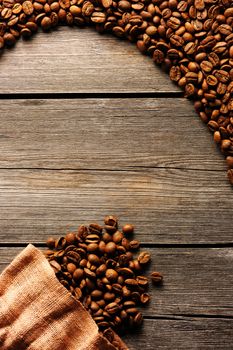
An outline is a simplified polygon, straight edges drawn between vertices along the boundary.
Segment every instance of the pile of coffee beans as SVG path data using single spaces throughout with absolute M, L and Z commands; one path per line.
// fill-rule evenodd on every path
M 149 280 L 146 276 L 142 274 L 143 269 L 147 266 L 151 258 L 149 252 L 141 252 L 136 258 L 134 253 L 139 249 L 139 242 L 131 238 L 134 231 L 134 226 L 130 224 L 126 224 L 121 231 L 118 226 L 118 219 L 114 216 L 106 216 L 103 227 L 98 224 L 93 223 L 88 226 L 81 225 L 76 232 L 70 232 L 65 237 L 61 237 L 57 239 L 51 238 L 47 240 L 48 249 L 45 254 L 58 279 L 71 293 L 75 298 L 79 300 L 90 313 L 100 329 L 104 331 L 109 328 L 119 331 L 123 331 L 140 326 L 143 320 L 142 314 L 137 307 L 149 303 L 150 297 L 147 292 Z M 153 272 L 151 275 L 152 282 L 157 284 L 162 282 L 162 275 L 158 272 Z
M 93 25 L 99 33 L 109 32 L 120 38 L 125 38 L 135 43 L 140 51 L 151 56 L 156 64 L 160 65 L 169 72 L 170 78 L 184 90 L 186 97 L 192 98 L 195 102 L 195 108 L 203 122 L 208 124 L 210 131 L 214 133 L 214 139 L 225 156 L 229 168 L 228 175 L 230 181 L 233 185 L 233 32 L 233 0 L 106 0 L 1 0 L 0 9 L 0 48 L 13 46 L 20 36 L 27 39 L 41 27 L 45 32 L 59 25 Z

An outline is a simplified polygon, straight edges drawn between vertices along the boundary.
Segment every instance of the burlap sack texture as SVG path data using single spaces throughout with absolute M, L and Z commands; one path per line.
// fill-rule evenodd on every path
M 69 292 L 61 285 L 43 254 L 36 248 L 30 244 L 21 252 L 5 270 L 0 277 L 0 350 L 105 350 L 128 349 L 118 336 L 115 336 L 120 346 L 116 347 L 98 332 L 98 327 L 89 314 L 83 307 L 81 303 L 73 298 Z

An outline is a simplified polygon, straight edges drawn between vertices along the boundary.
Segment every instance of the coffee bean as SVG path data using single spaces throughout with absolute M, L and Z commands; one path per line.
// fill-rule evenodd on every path
M 93 290 L 90 295 L 91 295 L 92 299 L 97 300 L 97 299 L 101 299 L 103 296 L 103 292 L 99 290 Z
M 161 283 L 163 279 L 163 276 L 158 272 L 152 272 L 151 274 L 151 278 L 153 283 Z
M 126 279 L 125 282 L 126 286 L 131 289 L 131 288 L 136 289 L 134 288 L 138 286 L 138 284 L 137 280 L 133 279 Z
M 232 185 L 233 185 L 233 169 L 229 169 L 227 173 L 228 177 L 229 180 Z
M 99 306 L 96 302 L 92 301 L 90 307 L 90 309 L 94 312 L 98 311 L 99 310 Z
M 77 16 L 81 15 L 82 11 L 81 8 L 75 5 L 72 5 L 69 9 L 69 10 L 73 16 Z
M 99 235 L 95 234 L 88 234 L 85 239 L 85 243 L 89 244 L 90 243 L 99 243 L 100 239 Z
M 137 250 L 140 246 L 140 245 L 139 241 L 135 240 L 133 240 L 129 242 L 129 245 L 130 249 L 135 250 Z
M 70 264 L 67 264 L 67 271 L 72 274 L 74 273 L 76 269 L 76 265 L 72 263 L 68 263 Z
M 89 254 L 88 256 L 88 260 L 91 264 L 98 265 L 100 264 L 100 260 L 98 256 L 94 254 Z
M 138 312 L 135 316 L 133 322 L 134 320 L 134 325 L 136 326 L 140 326 L 141 325 L 143 321 L 143 317 L 141 312 Z
M 113 26 L 112 32 L 113 30 L 113 34 L 120 38 L 123 38 L 125 36 L 125 32 L 123 28 L 119 26 L 115 26 L 114 28 Z
M 155 51 L 154 49 L 153 58 L 154 62 L 156 62 L 158 64 L 164 63 L 163 62 L 165 58 L 165 57 L 164 53 L 160 50 L 156 49 Z
M 104 299 L 106 302 L 110 302 L 114 300 L 115 298 L 115 294 L 110 292 L 106 292 L 104 295 Z
M 205 61 L 205 60 L 201 62 L 200 66 L 203 71 L 207 73 L 210 73 L 212 71 L 213 67 L 212 63 L 208 61 Z
M 107 269 L 105 274 L 107 278 L 110 282 L 115 282 L 117 280 L 118 276 L 118 274 L 115 270 L 111 269 Z
M 134 233 L 134 226 L 131 224 L 125 224 L 122 229 L 122 232 L 126 235 L 130 235 Z
M 11 34 L 11 33 L 8 33 L 4 34 L 3 38 L 3 42 L 8 46 L 11 47 L 16 43 L 16 39 L 15 39 L 14 35 Z
M 44 31 L 47 31 L 51 29 L 52 25 L 52 23 L 50 17 L 46 16 L 41 20 L 41 26 Z
M 57 273 L 61 271 L 61 267 L 59 263 L 55 260 L 50 260 L 50 262 L 49 262 L 55 273 Z
M 127 278 L 129 278 L 134 277 L 134 273 L 131 269 L 127 268 L 120 268 L 116 271 L 118 271 L 118 273 Z
M 143 276 L 137 276 L 136 280 L 137 280 L 138 285 L 142 287 L 147 287 L 149 282 L 147 277 Z
M 150 262 L 151 257 L 150 254 L 151 253 L 145 252 L 141 252 L 138 257 L 138 260 L 140 264 L 148 264 L 146 263 Z
M 107 243 L 105 247 L 105 251 L 107 254 L 111 254 L 115 253 L 116 248 L 116 244 L 114 242 L 111 242 Z
M 97 243 L 90 243 L 89 245 L 88 243 L 87 250 L 89 252 L 97 252 L 99 247 Z
M 112 238 L 113 242 L 117 244 L 119 244 L 122 240 L 124 236 L 122 232 L 118 231 L 117 231 L 113 234 Z
M 231 168 L 233 168 L 233 156 L 228 156 L 226 159 L 228 167 Z
M 119 312 L 120 310 L 120 308 L 118 304 L 114 302 L 110 303 L 105 307 L 105 309 L 110 315 L 113 315 Z
M 122 286 L 120 284 L 116 283 L 112 285 L 112 288 L 114 292 L 118 294 L 122 294 Z
M 79 300 L 80 299 L 82 298 L 82 292 L 80 288 L 76 287 L 75 290 L 75 295 L 74 293 L 75 298 Z
M 112 6 L 112 2 L 114 1 L 111 0 L 101 0 L 101 2 L 104 8 L 108 9 L 109 8 Z
M 104 275 L 107 269 L 107 266 L 105 264 L 101 264 L 97 269 L 96 272 L 97 276 L 99 276 Z
M 55 247 L 55 239 L 53 237 L 49 237 L 46 242 L 47 246 L 52 249 Z
M 33 13 L 34 9 L 31 1 L 27 0 L 23 2 L 22 5 L 23 12 L 27 15 L 31 15 Z
M 73 278 L 76 280 L 81 280 L 83 278 L 84 272 L 82 269 L 79 268 L 77 269 L 73 272 Z
M 68 233 L 65 237 L 66 241 L 68 244 L 72 244 L 76 241 L 76 237 L 75 233 L 72 232 Z
M 143 293 L 142 295 L 141 293 L 140 300 L 142 304 L 146 304 L 150 301 L 150 297 L 148 293 Z
M 172 81 L 176 81 L 176 82 L 180 80 L 181 76 L 181 71 L 179 67 L 177 66 L 173 66 L 172 68 L 171 66 L 170 73 L 170 78 Z
M 211 86 L 215 86 L 219 83 L 218 82 L 217 78 L 213 75 L 208 75 L 206 79 L 208 85 Z

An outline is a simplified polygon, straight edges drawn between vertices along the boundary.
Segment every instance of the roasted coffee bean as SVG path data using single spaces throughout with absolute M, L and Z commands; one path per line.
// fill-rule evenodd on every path
M 200 64 L 201 69 L 206 73 L 210 73 L 212 71 L 213 67 L 212 63 L 208 61 L 202 61 Z
M 141 312 L 138 312 L 135 316 L 133 320 L 134 321 L 134 325 L 136 326 L 140 326 L 142 324 L 143 320 L 143 316 Z
M 124 267 L 126 268 L 121 268 L 117 269 L 117 271 L 118 273 L 126 278 L 129 278 L 134 277 L 134 273 L 131 269 Z
M 114 302 L 113 302 L 109 304 L 105 307 L 105 310 L 111 315 L 113 315 L 119 312 L 120 310 L 120 308 L 118 304 Z
M 114 300 L 116 296 L 115 295 L 115 294 L 110 292 L 106 292 L 104 295 L 104 299 L 106 302 L 110 302 Z
M 141 252 L 138 257 L 138 260 L 140 264 L 148 264 L 146 263 L 150 262 L 151 258 L 150 253 L 146 252 Z
M 91 295 L 92 299 L 96 300 L 97 299 L 101 299 L 103 296 L 103 292 L 99 290 L 93 290 L 90 295 Z
M 91 279 L 95 279 L 96 277 L 96 276 L 95 272 L 94 272 L 87 268 L 84 268 L 84 272 L 86 277 Z
M 75 294 L 73 295 L 77 298 L 75 299 L 79 299 L 78 300 L 82 298 L 82 292 L 80 288 L 76 287 L 75 290 Z
M 98 256 L 94 254 L 89 254 L 88 256 L 88 260 L 91 264 L 98 265 L 100 264 L 100 260 Z
M 163 276 L 158 272 L 152 272 L 151 275 L 151 279 L 153 282 L 154 283 L 161 283 L 163 279 Z
M 115 253 L 116 249 L 116 244 L 113 242 L 108 242 L 105 247 L 105 251 L 107 254 L 111 254 Z
M 122 229 L 122 232 L 126 235 L 130 235 L 134 233 L 134 226 L 131 224 L 125 224 Z
M 93 252 L 93 253 L 98 251 L 99 246 L 98 245 L 97 243 L 90 243 L 89 245 L 88 243 L 87 250 L 89 252 Z
M 141 293 L 140 300 L 142 304 L 146 304 L 150 301 L 150 297 L 148 293 L 143 293 L 142 295 Z
M 47 246 L 52 249 L 55 247 L 55 239 L 53 237 L 49 237 L 46 242 Z
M 88 234 L 85 240 L 86 245 L 87 244 L 94 243 L 99 243 L 100 239 L 99 235 L 97 234 Z
M 117 244 L 119 244 L 122 240 L 124 236 L 122 232 L 118 231 L 117 231 L 113 234 L 112 238 L 113 242 Z
M 105 274 L 107 279 L 111 282 L 116 282 L 117 278 L 118 278 L 118 274 L 115 270 L 111 269 L 107 269 Z
M 170 72 L 170 78 L 172 81 L 176 81 L 176 82 L 180 80 L 181 78 L 182 73 L 181 72 L 180 67 L 176 66 L 172 66 L 174 67 L 171 67 Z
M 23 2 L 22 5 L 23 12 L 27 15 L 31 15 L 33 13 L 34 9 L 31 1 L 27 0 Z
M 147 287 L 149 282 L 147 277 L 143 276 L 137 276 L 136 280 L 139 286 L 143 287 Z
M 55 273 L 57 273 L 61 271 L 61 267 L 59 263 L 55 260 L 50 260 L 49 262 Z
M 65 236 L 65 237 L 67 244 L 72 244 L 76 241 L 76 237 L 75 233 L 71 232 L 69 233 Z
M 107 269 L 107 266 L 105 264 L 101 264 L 97 269 L 96 272 L 97 276 L 101 276 L 104 275 Z
M 116 283 L 112 285 L 112 289 L 115 293 L 120 294 L 122 294 L 122 286 L 120 284 Z
M 72 274 L 74 273 L 76 269 L 76 265 L 72 263 L 67 264 L 67 268 L 66 266 L 68 272 Z
M 132 289 L 130 288 L 135 289 L 138 285 L 138 283 L 136 279 L 126 279 L 125 281 L 126 287 Z
M 135 250 L 137 250 L 140 246 L 140 245 L 139 241 L 135 240 L 133 240 L 129 242 L 129 245 L 130 249 Z
M 16 42 L 15 36 L 10 33 L 6 33 L 5 35 L 4 33 L 3 40 L 3 41 L 8 47 L 12 47 Z
M 75 280 L 79 280 L 83 278 L 84 272 L 81 268 L 77 268 L 73 273 L 73 277 Z

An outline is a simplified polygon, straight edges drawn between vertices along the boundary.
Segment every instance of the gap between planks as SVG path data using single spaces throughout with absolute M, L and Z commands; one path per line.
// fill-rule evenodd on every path
M 31 100 L 36 99 L 34 100 L 41 99 L 85 99 L 94 98 L 98 99 L 109 98 L 114 99 L 121 98 L 125 99 L 150 98 L 179 98 L 184 96 L 183 92 L 175 91 L 169 92 L 134 92 L 112 93 L 107 93 L 103 92 L 99 93 L 45 93 L 0 93 L 0 99 L 16 99 L 20 100 L 26 99 Z

